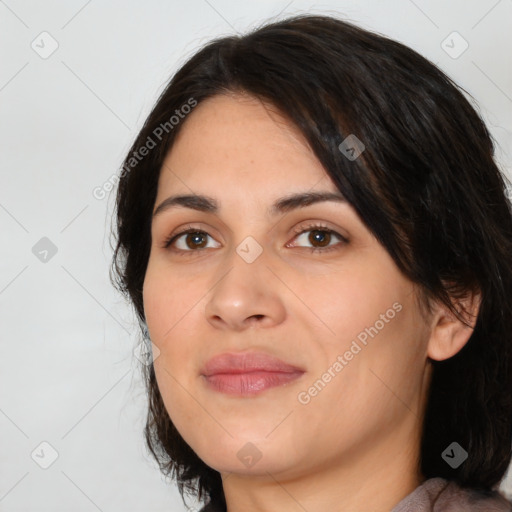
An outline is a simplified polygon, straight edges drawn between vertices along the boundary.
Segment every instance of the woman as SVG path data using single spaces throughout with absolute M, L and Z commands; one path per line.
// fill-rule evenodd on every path
M 248 35 L 214 40 L 183 65 L 162 94 L 125 159 L 117 193 L 117 243 L 113 263 L 114 281 L 132 302 L 154 359 L 145 372 L 149 401 L 145 440 L 164 473 L 175 478 L 183 497 L 191 493 L 207 504 L 203 511 L 340 510 L 385 512 L 508 511 L 512 506 L 497 490 L 511 460 L 512 388 L 512 216 L 503 178 L 493 159 L 493 144 L 484 123 L 453 82 L 431 63 L 403 45 L 331 17 L 305 15 L 266 25 Z

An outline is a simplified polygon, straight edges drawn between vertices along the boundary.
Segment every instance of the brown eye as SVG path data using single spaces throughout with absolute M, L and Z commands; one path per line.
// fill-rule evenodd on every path
M 328 245 L 331 239 L 331 232 L 323 230 L 311 230 L 308 239 L 313 245 L 317 243 L 320 244 L 320 247 L 324 247 Z
M 173 250 L 185 252 L 193 252 L 197 250 L 206 248 L 208 242 L 207 240 L 210 235 L 206 232 L 195 229 L 190 229 L 190 228 L 182 232 L 172 236 L 166 240 L 163 246 L 165 248 L 169 248 L 173 245 Z
M 201 248 L 205 246 L 207 242 L 206 241 L 207 234 L 200 232 L 185 233 L 185 242 L 188 248 L 193 249 L 197 248 Z
M 338 249 L 348 243 L 348 240 L 343 236 L 331 229 L 320 225 L 311 225 L 309 226 L 302 226 L 295 232 L 299 235 L 295 237 L 295 240 L 310 243 L 311 247 L 303 247 L 313 252 L 326 252 Z M 335 244 L 331 244 L 333 237 L 338 239 L 339 243 Z

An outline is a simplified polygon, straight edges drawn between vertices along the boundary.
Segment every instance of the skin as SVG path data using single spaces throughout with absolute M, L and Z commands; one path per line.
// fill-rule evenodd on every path
M 215 96 L 199 104 L 187 118 L 162 168 L 154 209 L 171 194 L 206 194 L 221 203 L 218 215 L 176 206 L 153 217 L 151 251 L 143 289 L 144 306 L 150 337 L 161 353 L 154 362 L 157 381 L 168 413 L 184 439 L 205 463 L 221 473 L 229 512 L 326 510 L 387 512 L 425 480 L 418 469 L 420 432 L 431 371 L 429 359 L 445 359 L 460 351 L 472 333 L 438 304 L 429 317 L 421 315 L 415 286 L 402 273 L 348 203 L 322 202 L 272 217 L 266 211 L 275 200 L 293 192 L 338 191 L 297 129 L 273 108 L 245 94 Z M 299 379 L 250 397 L 233 397 L 209 389 L 200 373 L 203 365 L 212 356 L 226 352 L 263 351 L 305 370 Z M 403 307 L 357 354 L 307 404 L 299 403 L 298 394 L 308 390 L 349 348 L 360 332 L 372 325 L 397 302 Z M 334 235 L 327 244 L 333 251 L 311 253 L 307 248 L 323 246 L 312 238 L 308 226 L 319 222 L 349 239 L 346 244 Z M 167 237 L 190 226 L 205 233 L 199 243 L 207 248 L 194 248 L 194 240 L 184 235 L 172 247 L 162 248 Z M 235 250 L 250 235 L 263 250 L 253 263 L 247 263 Z M 236 454 L 250 441 L 262 456 L 255 464 L 248 468 Z M 302 227 L 306 234 L 296 235 L 293 230 Z

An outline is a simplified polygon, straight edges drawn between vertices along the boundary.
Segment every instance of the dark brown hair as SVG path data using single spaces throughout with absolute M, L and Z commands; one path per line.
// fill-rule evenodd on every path
M 443 477 L 466 487 L 488 490 L 499 484 L 511 460 L 512 406 L 512 209 L 506 197 L 506 181 L 495 163 L 493 141 L 483 121 L 455 83 L 429 61 L 402 44 L 333 17 L 302 15 L 265 25 L 241 37 L 226 37 L 210 42 L 187 61 L 172 78 L 141 129 L 124 163 L 117 191 L 116 212 L 116 245 L 111 272 L 113 282 L 130 300 L 145 332 L 142 290 L 151 244 L 151 221 L 160 170 L 179 130 L 186 124 L 186 118 L 170 128 L 169 117 L 193 98 L 197 103 L 218 94 L 244 92 L 273 105 L 299 128 L 332 180 L 404 274 L 420 288 L 426 301 L 439 301 L 460 315 L 459 299 L 478 290 L 483 298 L 474 330 L 465 348 L 447 361 L 432 361 L 433 371 L 421 443 L 421 471 L 426 478 Z M 145 432 L 147 444 L 165 474 L 175 478 L 183 497 L 185 490 L 225 507 L 220 474 L 205 464 L 184 441 L 169 418 L 157 385 L 153 368 L 150 364 L 145 371 L 149 402 Z M 466 462 L 453 470 L 440 455 L 455 440 L 470 454 Z M 362 157 L 350 160 L 340 153 L 339 144 L 352 133 L 366 145 Z M 131 157 L 167 122 L 168 131 L 160 129 L 158 144 L 135 165 Z

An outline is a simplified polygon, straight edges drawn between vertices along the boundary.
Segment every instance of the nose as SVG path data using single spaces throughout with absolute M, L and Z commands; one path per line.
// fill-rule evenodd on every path
M 279 324 L 285 320 L 286 310 L 283 301 L 284 285 L 267 266 L 262 255 L 253 262 L 249 264 L 234 251 L 227 263 L 227 269 L 214 286 L 207 301 L 205 308 L 206 319 L 214 328 L 226 330 L 242 331 L 250 327 L 268 328 Z

